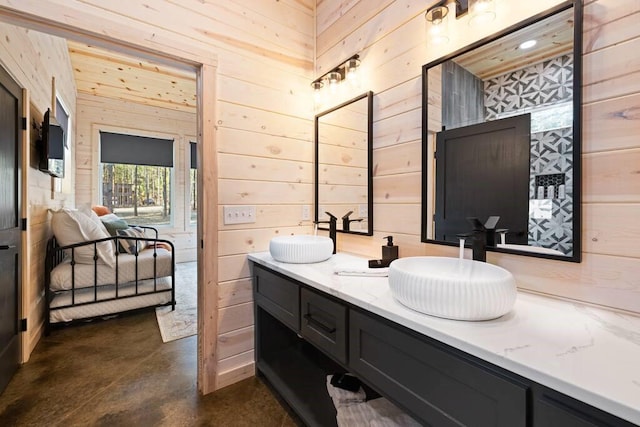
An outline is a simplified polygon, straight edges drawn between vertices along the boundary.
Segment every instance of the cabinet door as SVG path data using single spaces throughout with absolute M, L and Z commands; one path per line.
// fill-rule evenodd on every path
M 526 425 L 526 401 L 527 387 L 478 364 L 446 347 L 427 338 L 420 337 L 373 316 L 352 309 L 349 313 L 350 330 L 349 347 L 349 369 L 366 379 L 370 384 L 402 406 L 425 424 L 436 426 L 448 426 L 471 425 L 517 427 Z
M 254 296 L 255 302 L 283 323 L 295 331 L 299 332 L 300 320 L 299 291 L 299 285 L 291 280 L 285 277 L 264 269 L 255 264 L 254 291 Z
M 542 386 L 537 386 L 534 388 L 533 411 L 533 427 L 602 427 L 606 426 L 613 427 L 631 427 L 635 425 L 598 409 L 560 393 Z
M 347 310 L 346 306 L 317 293 L 303 288 L 301 292 L 301 333 L 304 338 L 326 353 L 334 358 L 341 363 L 346 364 L 347 360 L 347 327 L 346 322 Z

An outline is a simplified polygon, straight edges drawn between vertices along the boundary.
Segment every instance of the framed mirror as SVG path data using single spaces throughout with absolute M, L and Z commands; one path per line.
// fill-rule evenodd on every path
M 315 116 L 315 220 L 321 222 L 329 219 L 328 213 L 337 217 L 337 231 L 356 234 L 373 235 L 372 139 L 372 118 L 373 92 L 368 92 Z M 328 229 L 328 225 L 320 223 L 319 229 Z
M 459 235 L 471 232 L 473 227 L 467 218 L 476 217 L 483 223 L 491 217 L 500 217 L 497 223 L 488 227 L 488 250 L 578 262 L 581 256 L 580 235 L 581 72 L 582 6 L 580 1 L 568 1 L 526 21 L 441 59 L 423 66 L 423 147 L 422 242 L 459 245 Z

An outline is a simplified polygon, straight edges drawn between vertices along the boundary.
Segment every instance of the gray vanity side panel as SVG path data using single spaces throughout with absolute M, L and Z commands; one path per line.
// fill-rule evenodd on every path
M 527 401 L 527 387 L 523 384 L 513 382 L 465 359 L 442 347 L 421 340 L 370 315 L 354 310 L 350 310 L 349 368 L 358 375 L 367 378 L 368 382 L 382 393 L 392 396 L 428 426 L 451 426 L 470 425 L 516 427 L 526 425 Z
M 300 306 L 299 293 L 300 289 L 297 283 L 293 282 L 289 279 L 264 269 L 255 264 L 254 289 L 254 301 L 279 320 L 296 332 L 300 330 Z
M 347 307 L 343 304 L 333 301 L 318 293 L 303 288 L 301 291 L 301 333 L 303 337 L 330 356 L 334 358 L 339 362 L 343 364 L 347 364 Z

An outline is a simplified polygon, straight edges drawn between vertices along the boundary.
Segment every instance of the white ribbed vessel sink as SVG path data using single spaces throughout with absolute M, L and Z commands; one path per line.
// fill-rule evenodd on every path
M 515 303 L 517 291 L 514 277 L 509 271 L 494 265 L 471 260 L 445 257 L 408 257 L 393 261 L 389 268 L 389 283 L 392 295 L 402 304 L 419 312 L 449 319 L 474 321 L 494 319 L 503 315 L 510 311 Z
M 329 237 L 309 235 L 292 235 L 288 236 L 280 236 L 272 238 L 269 245 L 269 250 L 271 255 L 276 261 L 299 264 L 304 263 L 313 263 L 325 261 L 332 256 L 333 250 L 333 242 Z

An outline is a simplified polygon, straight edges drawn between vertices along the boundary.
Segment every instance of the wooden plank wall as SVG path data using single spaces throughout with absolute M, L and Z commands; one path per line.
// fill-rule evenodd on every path
M 188 202 L 189 184 L 190 151 L 189 142 L 196 141 L 196 113 L 152 106 L 96 96 L 80 93 L 77 98 L 76 177 L 76 205 L 89 207 L 98 203 L 101 199 L 99 192 L 99 130 L 120 133 L 131 133 L 144 136 L 174 139 L 174 193 L 173 227 L 159 227 L 160 237 L 172 240 L 176 250 L 176 262 L 196 261 L 196 231 L 195 224 L 190 224 L 185 216 L 185 206 Z
M 52 76 L 56 79 L 56 90 L 71 117 L 75 117 L 76 90 L 65 40 L 0 22 L 0 61 L 19 84 L 29 91 L 31 123 L 29 127 L 30 149 L 31 156 L 27 175 L 28 231 L 28 240 L 27 245 L 30 249 L 29 281 L 23 285 L 23 292 L 26 297 L 23 307 L 23 315 L 27 318 L 28 326 L 22 361 L 26 361 L 40 338 L 42 331 L 44 303 L 44 261 L 47 241 L 51 236 L 48 210 L 74 205 L 74 158 L 65 159 L 67 171 L 64 179 L 53 178 L 37 169 L 37 153 L 35 141 L 38 135 L 32 124 L 41 125 L 44 112 L 52 106 Z M 74 132 L 71 132 L 71 151 L 75 144 Z
M 256 205 L 258 214 L 255 224 L 228 226 L 220 223 L 217 230 L 204 230 L 210 235 L 218 234 L 219 259 L 204 261 L 213 264 L 209 271 L 218 271 L 218 277 L 204 277 L 204 287 L 217 287 L 212 293 L 208 288 L 201 295 L 217 295 L 218 310 L 204 313 L 206 324 L 219 324 L 217 345 L 202 347 L 205 371 L 201 389 L 208 392 L 253 374 L 253 346 L 251 300 L 247 252 L 266 250 L 271 236 L 311 230 L 310 223 L 300 223 L 302 206 L 313 202 L 312 169 L 313 107 L 310 83 L 313 77 L 314 24 L 314 0 L 282 0 L 275 2 L 248 0 L 211 0 L 204 2 L 197 0 L 156 0 L 151 8 L 142 2 L 106 2 L 99 0 L 26 0 L 22 1 L 0 0 L 0 5 L 17 12 L 41 17 L 59 23 L 62 28 L 76 29 L 197 62 L 218 65 L 215 111 L 217 117 L 205 117 L 205 124 L 214 123 L 219 165 L 218 194 L 219 206 L 207 206 L 203 209 L 222 209 L 223 205 Z
M 640 228 L 637 220 L 640 216 L 640 143 L 637 138 L 640 128 L 637 111 L 640 106 L 640 58 L 636 53 L 640 47 L 640 2 L 633 0 L 587 0 L 584 5 L 583 140 L 582 160 L 583 164 L 583 262 L 578 264 L 511 255 L 489 254 L 489 261 L 503 266 L 514 273 L 521 289 L 638 313 L 640 309 Z M 378 258 L 383 235 L 394 234 L 402 257 L 423 254 L 456 256 L 457 249 L 420 243 L 421 131 L 421 65 L 485 36 L 482 30 L 471 32 L 462 27 L 444 48 L 427 47 L 423 14 L 429 4 L 388 0 L 382 1 L 374 9 L 364 0 L 348 2 L 322 0 L 317 2 L 317 70 L 331 69 L 338 60 L 360 52 L 365 77 L 364 88 L 375 92 L 374 107 L 374 238 L 339 235 L 339 249 Z M 498 13 L 503 14 L 492 27 L 496 29 L 518 21 L 560 2 L 550 1 L 531 2 L 498 2 Z

